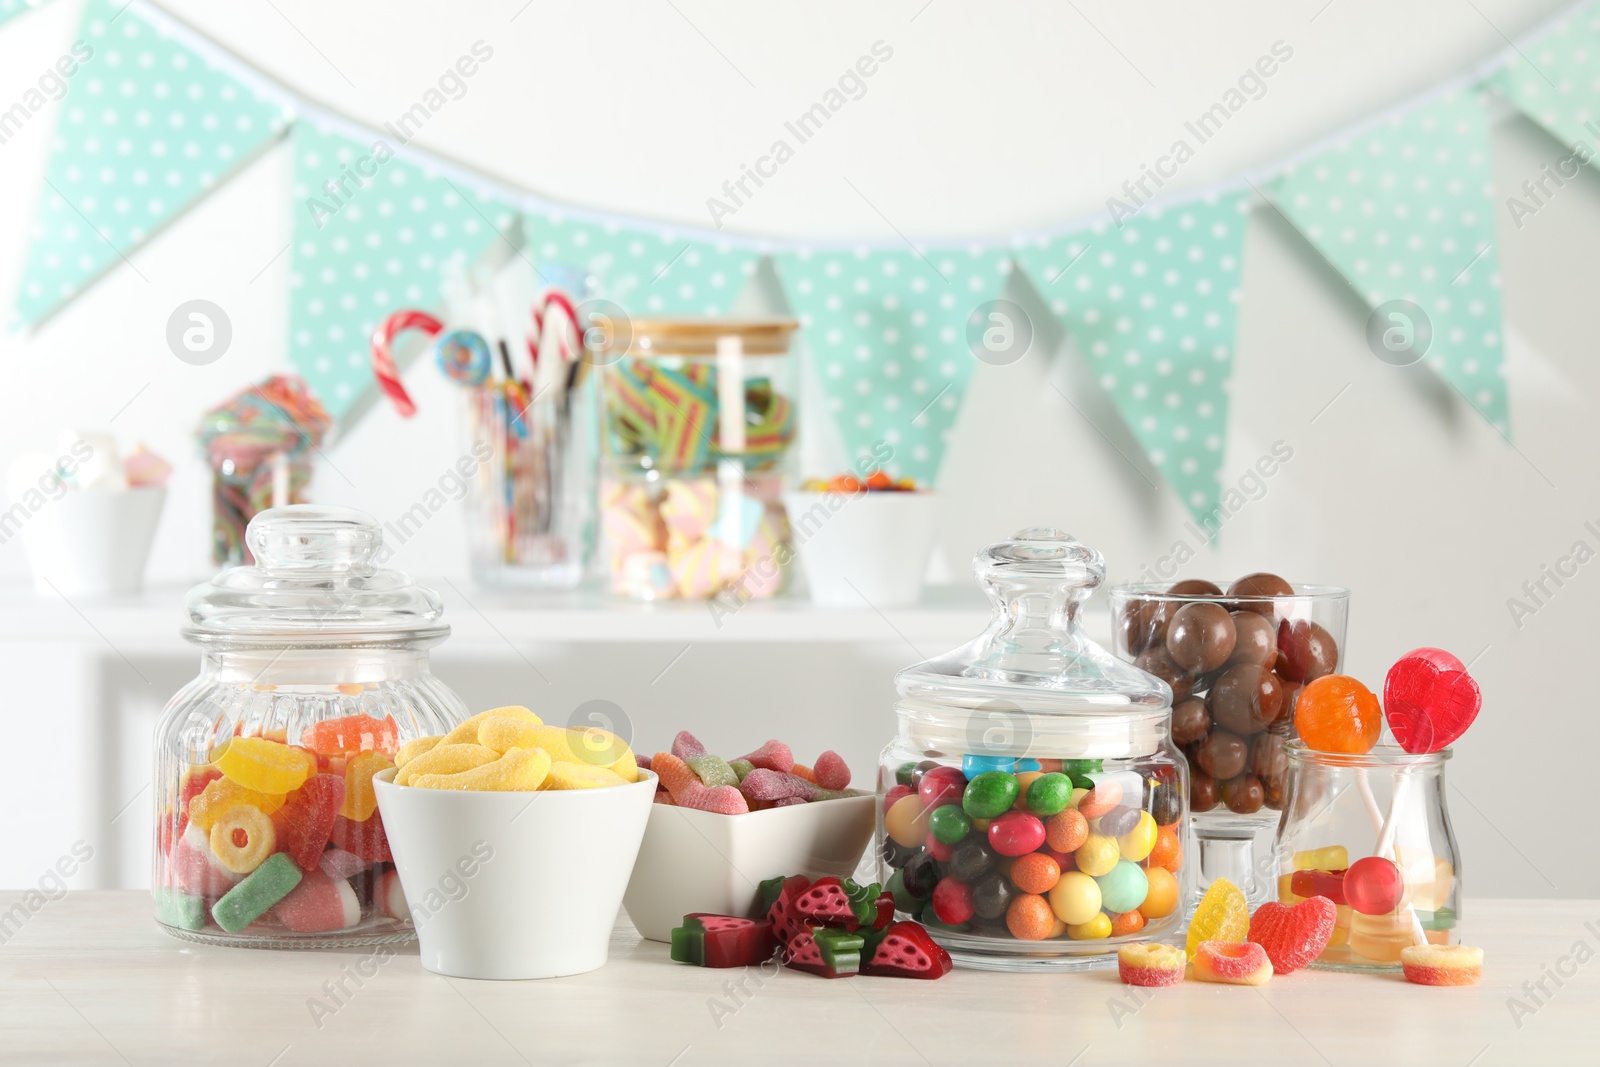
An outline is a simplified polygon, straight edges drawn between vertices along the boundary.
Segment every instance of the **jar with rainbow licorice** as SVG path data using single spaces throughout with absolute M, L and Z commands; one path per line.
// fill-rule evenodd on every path
M 878 870 L 903 916 L 920 920 L 959 965 L 998 970 L 1067 970 L 1110 965 L 1124 943 L 1173 940 L 1181 930 L 1192 865 L 1187 862 L 1189 768 L 1170 739 L 1171 691 L 1163 681 L 1119 660 L 1081 632 L 1081 604 L 1105 576 L 1101 554 L 1055 529 L 1031 529 L 979 551 L 973 567 L 997 611 L 986 633 L 957 650 L 905 669 L 897 676 L 899 733 L 882 754 L 879 773 Z
M 654 319 L 630 321 L 610 330 L 593 358 L 599 369 L 602 549 L 613 592 L 642 600 L 711 599 L 731 590 L 741 600 L 771 598 L 783 589 L 791 555 L 791 532 L 782 502 L 783 490 L 792 488 L 798 373 L 789 351 L 795 320 Z
M 245 531 L 255 565 L 230 568 L 189 593 L 185 637 L 202 648 L 202 672 L 170 700 L 156 728 L 153 899 L 156 920 L 168 933 L 190 940 L 250 947 L 303 948 L 366 945 L 412 939 L 413 927 L 376 803 L 373 776 L 392 766 L 400 746 L 413 738 L 447 732 L 466 718 L 466 707 L 429 670 L 427 649 L 449 636 L 439 597 L 398 571 L 383 569 L 382 530 L 369 515 L 342 508 L 295 504 L 258 513 Z

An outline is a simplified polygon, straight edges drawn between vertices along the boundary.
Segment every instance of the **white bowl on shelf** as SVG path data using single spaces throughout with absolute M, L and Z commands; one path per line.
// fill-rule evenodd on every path
M 859 607 L 864 601 L 874 607 L 902 607 L 917 604 L 935 537 L 938 513 L 938 495 L 930 490 L 909 491 L 865 491 L 852 496 L 819 491 L 790 491 L 783 494 L 796 548 L 815 604 L 832 607 Z
M 535 979 L 584 973 L 605 965 L 616 917 L 650 816 L 656 775 L 643 770 L 637 783 L 591 789 L 526 792 L 467 792 L 394 785 L 392 768 L 374 777 L 379 809 L 417 935 L 422 967 L 439 974 L 476 979 Z
M 39 594 L 97 598 L 139 593 L 153 540 L 166 497 L 166 489 L 158 487 L 69 490 L 56 500 L 47 500 L 21 527 L 22 539 Z
M 671 929 L 680 925 L 684 915 L 696 912 L 753 917 L 759 905 L 759 882 L 775 877 L 802 874 L 812 877 L 852 875 L 873 834 L 876 796 L 865 795 L 782 807 L 736 815 L 726 815 L 661 804 L 652 804 L 648 826 L 623 901 L 634 925 L 646 939 L 670 943 Z

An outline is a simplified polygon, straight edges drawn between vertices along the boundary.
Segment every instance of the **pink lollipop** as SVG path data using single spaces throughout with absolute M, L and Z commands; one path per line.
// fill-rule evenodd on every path
M 1420 648 L 1407 653 L 1395 663 L 1386 676 L 1383 698 L 1384 711 L 1393 737 L 1408 753 L 1419 754 L 1439 751 L 1462 736 L 1475 719 L 1481 707 L 1481 691 L 1460 660 L 1452 654 L 1436 648 Z

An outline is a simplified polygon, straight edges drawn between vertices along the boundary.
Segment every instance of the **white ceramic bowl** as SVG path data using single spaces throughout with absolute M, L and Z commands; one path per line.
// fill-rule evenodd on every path
M 417 934 L 422 966 L 439 974 L 476 979 L 534 979 L 582 973 L 604 966 L 618 911 L 650 814 L 657 779 L 643 770 L 639 783 L 594 789 L 530 792 L 466 792 L 395 786 L 392 768 L 374 778 L 379 808 Z
M 760 882 L 778 876 L 805 874 L 811 877 L 852 875 L 873 834 L 876 796 L 866 795 L 783 807 L 732 816 L 652 803 L 648 827 L 623 901 L 631 920 L 645 938 L 665 942 L 686 913 L 700 912 L 752 917 L 758 907 Z
M 823 492 L 800 491 L 783 494 L 800 561 L 809 583 L 811 599 L 818 605 L 860 607 L 863 599 L 877 607 L 907 607 L 918 602 L 936 531 L 938 508 L 938 495 L 929 491 L 901 492 L 864 492 L 852 497 Z
M 68 491 L 58 500 L 48 502 L 22 526 L 22 537 L 39 593 L 65 596 L 106 597 L 135 593 L 141 589 L 149 552 L 166 497 L 164 488 L 136 488 Z

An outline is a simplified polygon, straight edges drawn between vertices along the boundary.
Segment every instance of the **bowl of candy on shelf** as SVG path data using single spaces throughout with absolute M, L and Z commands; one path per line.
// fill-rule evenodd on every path
M 873 832 L 873 797 L 850 788 L 851 771 L 841 756 L 826 750 L 810 766 L 797 762 L 789 745 L 772 739 L 742 757 L 728 760 L 709 752 L 694 735 L 684 730 L 675 737 L 669 750 L 639 758 L 639 765 L 654 771 L 658 783 L 645 836 L 623 901 L 631 921 L 646 939 L 669 942 L 684 916 L 695 912 L 757 919 L 765 913 L 757 883 L 767 879 L 797 874 L 816 879 L 851 876 L 866 850 Z
M 480 979 L 531 979 L 583 973 L 605 965 L 612 931 L 650 812 L 656 776 L 639 768 L 626 742 L 606 730 L 548 726 L 526 707 L 508 706 L 477 714 L 445 734 L 417 738 L 399 748 L 392 766 L 376 776 L 375 787 L 399 880 L 416 927 L 422 966 L 439 974 Z
M 1475 719 L 1482 703 L 1479 688 L 1458 658 L 1437 648 L 1419 648 L 1400 658 L 1386 675 L 1382 700 L 1356 678 L 1330 673 L 1304 686 L 1294 716 L 1299 739 L 1289 742 L 1285 803 L 1275 841 L 1278 897 L 1250 911 L 1242 888 L 1223 877 L 1213 880 L 1190 919 L 1185 948 L 1129 946 L 1119 952 L 1119 970 L 1124 983 L 1140 986 L 1172 985 L 1185 979 L 1255 986 L 1303 968 L 1402 976 L 1411 983 L 1434 986 L 1471 986 L 1481 978 L 1484 953 L 1459 941 L 1462 900 L 1459 853 L 1446 804 L 1445 766 L 1454 743 Z M 1391 738 L 1381 739 L 1386 719 Z
M 864 602 L 880 607 L 906 606 L 917 602 L 933 544 L 938 510 L 938 495 L 907 478 L 895 479 L 879 468 L 859 473 L 845 473 L 829 479 L 811 479 L 784 497 L 794 542 L 814 603 L 827 606 L 860 606 Z

